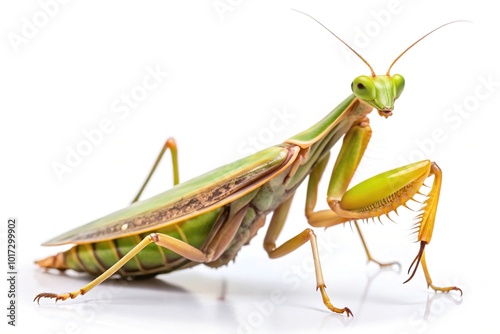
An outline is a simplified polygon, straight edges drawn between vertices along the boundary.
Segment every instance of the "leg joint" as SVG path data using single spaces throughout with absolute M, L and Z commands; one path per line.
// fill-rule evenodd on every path
M 150 240 L 155 243 L 158 243 L 159 241 L 159 237 L 157 233 L 151 233 L 149 236 Z

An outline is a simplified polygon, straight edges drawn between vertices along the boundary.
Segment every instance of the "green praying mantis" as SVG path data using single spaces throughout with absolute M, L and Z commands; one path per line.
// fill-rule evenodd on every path
M 264 225 L 268 214 L 272 215 L 264 240 L 264 248 L 270 258 L 278 258 L 288 254 L 307 243 L 311 246 L 317 286 L 326 307 L 336 313 L 353 315 L 348 307 L 337 307 L 332 304 L 326 290 L 315 233 L 310 227 L 280 245 L 276 243 L 285 222 L 296 190 L 307 179 L 306 219 L 312 227 L 330 227 L 350 222 L 356 227 L 369 260 L 384 266 L 395 264 L 376 261 L 369 252 L 357 220 L 375 219 L 395 211 L 418 193 L 427 178 L 432 178 L 432 183 L 417 217 L 417 239 L 420 244 L 418 253 L 408 269 L 409 278 L 405 282 L 411 281 L 420 263 L 428 286 L 437 292 L 463 291 L 456 286 L 440 287 L 433 284 L 426 261 L 425 250 L 432 237 L 443 173 L 436 163 L 426 160 L 413 163 L 378 174 L 349 189 L 350 183 L 370 140 L 372 132 L 368 116 L 375 108 L 379 115 L 387 118 L 392 115 L 395 100 L 402 94 L 405 83 L 403 76 L 389 73 L 399 58 L 429 34 L 456 21 L 445 24 L 424 35 L 401 53 L 391 64 L 385 75 L 376 75 L 369 63 L 351 47 L 317 20 L 311 17 L 351 50 L 370 68 L 371 76 L 361 75 L 354 79 L 351 86 L 353 93 L 316 124 L 282 143 L 216 169 L 180 184 L 176 141 L 172 138 L 167 140 L 139 192 L 128 207 L 65 233 L 45 243 L 49 245 L 73 244 L 71 249 L 35 262 L 42 268 L 71 269 L 96 275 L 95 279 L 78 290 L 67 293 L 40 293 L 33 299 L 52 298 L 57 301 L 84 295 L 99 284 L 115 274 L 128 278 L 146 277 L 194 266 L 203 263 L 211 267 L 219 267 L 233 260 L 242 246 L 248 243 Z M 171 154 L 175 187 L 148 199 L 139 201 L 143 191 L 167 149 Z M 330 149 L 342 138 L 342 145 L 331 173 L 326 200 L 330 209 L 316 210 L 319 183 L 330 157 Z

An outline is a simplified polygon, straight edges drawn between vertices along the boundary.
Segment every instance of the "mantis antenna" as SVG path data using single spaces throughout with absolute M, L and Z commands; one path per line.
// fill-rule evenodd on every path
M 373 69 L 369 63 L 356 51 L 344 41 L 317 19 L 310 15 L 304 12 L 295 9 L 291 9 L 293 10 L 309 17 L 315 21 L 319 24 L 329 32 L 346 46 L 364 62 L 369 68 L 371 72 L 372 77 L 375 77 L 376 75 Z
M 429 35 L 438 30 L 444 27 L 453 23 L 462 22 L 470 22 L 472 21 L 462 20 L 456 20 L 444 24 L 432 30 L 420 38 L 408 47 L 398 56 L 396 58 L 389 67 L 386 74 L 388 76 L 390 76 L 390 71 L 393 66 L 396 62 L 398 60 L 410 49 L 419 42 Z
M 329 32 L 346 46 L 364 62 L 369 68 L 371 72 L 372 77 L 375 77 L 376 75 L 373 69 L 369 63 L 356 51 L 344 41 L 317 19 L 310 15 L 306 13 L 295 9 L 291 9 L 307 16 L 315 21 L 319 24 Z M 432 33 L 450 24 L 460 22 L 472 22 L 465 20 L 456 20 L 444 24 L 432 30 L 420 38 L 408 47 L 398 56 L 396 58 L 391 64 L 388 69 L 386 75 L 390 77 L 390 71 L 393 66 L 406 52 L 423 39 Z

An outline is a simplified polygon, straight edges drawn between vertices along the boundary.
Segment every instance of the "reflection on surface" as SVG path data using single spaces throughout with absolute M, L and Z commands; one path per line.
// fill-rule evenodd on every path
M 436 316 L 438 316 L 442 313 L 448 308 L 445 304 L 449 304 L 460 305 L 463 300 L 460 296 L 456 296 L 456 294 L 452 293 L 441 293 L 435 292 L 428 295 L 425 310 L 423 317 L 424 321 L 434 321 Z
M 187 332 L 198 331 L 226 333 L 251 333 L 284 331 L 289 333 L 302 332 L 325 333 L 362 330 L 384 324 L 389 333 L 418 332 L 435 322 L 462 300 L 451 294 L 428 294 L 421 284 L 403 285 L 401 276 L 395 268 L 378 269 L 361 265 L 334 271 L 325 263 L 325 272 L 336 273 L 330 275 L 329 294 L 338 305 L 352 307 L 354 318 L 334 314 L 324 308 L 320 297 L 314 289 L 314 273 L 305 271 L 296 285 L 287 285 L 284 279 L 289 269 L 286 265 L 275 266 L 263 264 L 259 275 L 250 275 L 247 267 L 224 268 L 217 270 L 202 267 L 198 270 L 190 270 L 143 280 L 129 280 L 113 279 L 105 282 L 82 298 L 58 303 L 46 302 L 30 304 L 38 315 L 54 324 L 53 333 L 87 333 L 96 329 L 109 331 L 136 332 L 137 328 L 152 329 L 167 325 L 174 332 Z M 35 272 L 34 277 L 33 296 L 41 287 L 45 290 L 70 291 L 87 283 L 90 276 Z M 292 266 L 297 262 L 289 261 Z
M 372 285 L 373 281 L 383 273 L 397 273 L 401 272 L 401 266 L 378 267 L 374 274 L 366 274 L 367 279 L 360 299 L 353 318 L 341 317 L 331 317 L 337 315 L 333 314 L 328 314 L 323 317 L 322 324 L 319 329 L 318 332 L 322 331 L 329 326 L 326 325 L 333 319 L 339 319 L 340 323 L 345 326 L 354 326 L 361 319 L 363 319 L 363 310 L 365 306 L 369 292 L 370 288 Z

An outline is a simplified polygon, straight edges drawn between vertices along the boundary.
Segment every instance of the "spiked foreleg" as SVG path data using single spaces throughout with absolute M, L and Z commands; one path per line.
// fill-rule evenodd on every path
M 363 219 L 379 217 L 383 215 L 387 215 L 401 206 L 406 206 L 406 202 L 411 199 L 418 193 L 424 182 L 429 177 L 434 176 L 432 187 L 423 205 L 421 214 L 417 217 L 418 239 L 420 243 L 420 249 L 409 269 L 410 276 L 405 283 L 412 279 L 421 261 L 428 285 L 436 291 L 441 291 L 445 292 L 453 290 L 462 291 L 456 287 L 449 287 L 441 288 L 433 285 L 425 262 L 424 251 L 425 247 L 431 240 L 434 226 L 442 179 L 442 172 L 436 163 L 425 160 L 401 167 L 382 173 L 364 181 L 347 191 L 340 200 L 330 198 L 328 202 L 333 211 L 339 216 L 348 219 Z

